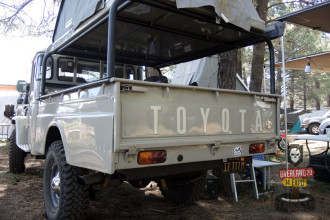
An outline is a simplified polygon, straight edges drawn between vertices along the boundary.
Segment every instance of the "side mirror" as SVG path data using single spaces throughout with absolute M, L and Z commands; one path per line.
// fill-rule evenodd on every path
M 23 80 L 18 80 L 17 82 L 16 89 L 17 91 L 22 93 L 27 92 L 27 82 Z
M 23 104 L 24 99 L 22 98 L 18 98 L 17 100 L 17 104 Z

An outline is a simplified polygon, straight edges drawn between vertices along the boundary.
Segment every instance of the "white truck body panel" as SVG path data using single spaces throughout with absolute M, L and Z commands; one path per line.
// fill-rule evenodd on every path
M 15 120 L 16 136 L 16 143 L 18 147 L 26 152 L 30 152 L 31 148 L 31 145 L 29 144 L 28 137 L 29 130 L 28 121 L 28 117 L 26 116 L 16 116 L 12 119 Z
M 149 165 L 147 166 L 160 166 L 223 159 L 234 157 L 233 151 L 237 146 L 241 146 L 242 152 L 239 156 L 249 156 L 249 145 L 256 142 L 265 143 L 267 147 L 265 153 L 275 153 L 275 143 L 278 137 L 277 132 L 278 105 L 279 101 L 278 96 L 207 88 L 194 88 L 190 87 L 128 80 L 115 78 L 108 81 L 103 81 L 92 86 L 73 89 L 44 96 L 40 102 L 37 120 L 36 139 L 31 151 L 43 155 L 45 151 L 47 132 L 51 126 L 55 126 L 60 130 L 67 158 L 69 164 L 111 174 L 116 170 L 146 167 L 137 163 L 137 155 L 139 151 L 160 149 L 167 151 L 167 159 L 165 163 Z M 177 159 L 177 155 L 182 155 L 184 159 L 180 163 Z M 272 125 L 267 128 L 267 123 Z

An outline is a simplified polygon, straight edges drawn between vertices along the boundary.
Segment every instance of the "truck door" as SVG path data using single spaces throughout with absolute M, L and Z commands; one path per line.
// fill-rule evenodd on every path
M 41 65 L 42 67 L 42 60 L 44 56 L 44 53 L 37 53 L 33 61 L 32 67 L 31 80 L 30 90 L 29 103 L 29 136 L 28 134 L 29 139 L 29 143 L 31 147 L 31 153 L 35 155 L 38 154 L 35 150 L 36 150 L 36 122 L 39 109 L 39 101 L 38 99 L 40 96 L 41 72 L 42 70 Z

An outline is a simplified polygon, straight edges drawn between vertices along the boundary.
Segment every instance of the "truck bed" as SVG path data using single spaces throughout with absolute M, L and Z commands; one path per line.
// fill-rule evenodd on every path
M 267 146 L 264 154 L 275 153 L 275 143 L 278 138 L 279 96 L 275 95 L 227 90 L 165 84 L 110 78 L 112 79 L 79 86 L 44 96 L 38 117 L 42 124 L 59 126 L 65 135 L 63 141 L 66 149 L 68 162 L 71 164 L 107 173 L 112 173 L 116 170 L 146 167 L 137 163 L 137 155 L 139 151 L 154 150 L 166 150 L 167 158 L 164 164 L 153 164 L 147 166 L 162 166 L 195 162 L 212 161 L 240 156 L 251 156 L 248 146 L 252 143 L 263 143 Z M 233 150 L 239 146 L 242 150 L 241 154 L 235 156 Z M 182 161 L 177 160 L 178 155 L 184 156 Z

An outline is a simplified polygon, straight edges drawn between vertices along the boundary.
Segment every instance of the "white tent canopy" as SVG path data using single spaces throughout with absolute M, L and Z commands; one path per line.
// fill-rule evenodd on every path
M 176 0 L 177 8 L 189 8 L 206 6 L 210 6 L 214 7 L 216 14 L 220 17 L 227 23 L 231 23 L 248 31 L 249 31 L 253 28 L 263 32 L 265 27 L 265 21 L 261 20 L 253 4 L 250 0 L 218 0 Z
M 178 64 L 176 67 L 174 76 L 171 84 L 188 85 L 193 85 L 202 87 L 217 88 L 218 80 L 218 55 L 212 55 L 214 56 L 207 57 L 200 59 L 184 63 Z M 244 83 L 242 79 L 237 74 L 236 79 L 236 90 L 249 91 L 248 87 Z

